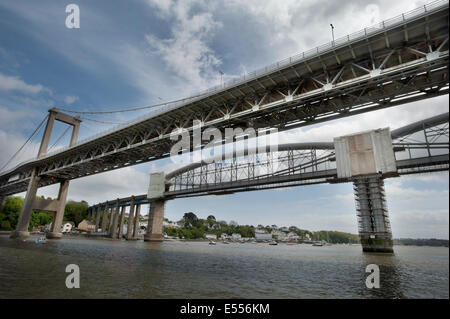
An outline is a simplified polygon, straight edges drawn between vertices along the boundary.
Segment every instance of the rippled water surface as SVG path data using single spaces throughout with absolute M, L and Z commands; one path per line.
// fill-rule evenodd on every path
M 0 236 L 0 298 L 449 298 L 449 248 L 395 246 L 395 255 L 383 254 L 363 254 L 359 245 L 348 246 L 338 245 L 319 247 L 280 244 L 276 246 L 252 243 L 226 245 L 219 243 L 214 247 L 205 242 L 176 242 L 150 243 L 139 241 L 114 241 L 107 239 L 67 238 L 50 241 L 45 245 L 34 244 L 34 237 L 25 241 L 11 240 L 6 236 Z M 67 264 L 76 264 L 80 267 L 81 279 L 81 289 L 67 289 L 65 285 L 66 275 L 65 269 Z M 367 289 L 365 285 L 365 267 L 369 264 L 379 264 L 381 285 L 379 289 Z

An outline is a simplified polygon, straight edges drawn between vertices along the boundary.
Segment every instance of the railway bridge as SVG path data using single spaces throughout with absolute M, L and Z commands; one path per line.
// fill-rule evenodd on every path
M 194 127 L 191 123 L 198 120 L 204 128 L 214 127 L 220 130 L 252 127 L 260 131 L 275 129 L 279 132 L 327 121 L 431 98 L 448 94 L 449 74 L 449 45 L 448 40 L 449 0 L 439 0 L 302 53 L 186 99 L 170 102 L 151 109 L 146 116 L 83 141 L 77 141 L 80 118 L 66 113 L 76 114 L 78 112 L 55 108 L 49 111 L 47 124 L 37 157 L 0 173 L 0 198 L 25 191 L 27 192 L 16 229 L 11 237 L 27 237 L 32 209 L 40 209 L 54 212 L 54 222 L 49 237 L 60 238 L 59 226 L 62 220 L 70 180 L 169 157 L 173 145 L 172 132 L 180 130 L 187 132 L 193 138 Z M 74 127 L 70 145 L 55 152 L 47 152 L 54 121 L 61 121 Z M 36 199 L 37 188 L 52 184 L 60 184 L 58 200 Z M 350 138 L 344 138 L 342 146 L 348 145 Z M 181 197 L 183 189 L 173 190 Z M 415 105 L 410 103 L 412 113 Z

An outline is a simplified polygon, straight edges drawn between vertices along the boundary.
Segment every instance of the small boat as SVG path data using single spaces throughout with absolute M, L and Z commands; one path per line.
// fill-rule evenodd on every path
M 212 241 L 211 242 L 210 240 L 209 245 L 216 245 L 216 242 Z
M 319 241 L 317 241 L 313 243 L 312 246 L 316 246 L 320 247 L 323 246 L 323 243 Z
M 40 237 L 36 239 L 35 242 L 37 244 L 45 244 L 47 243 L 47 239 L 44 237 Z
M 270 244 L 268 245 L 278 245 L 277 241 L 272 241 L 268 243 Z

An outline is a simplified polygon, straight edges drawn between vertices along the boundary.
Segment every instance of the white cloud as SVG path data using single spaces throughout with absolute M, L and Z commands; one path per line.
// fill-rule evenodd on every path
M 76 96 L 69 96 L 71 95 L 67 96 L 64 98 L 64 102 L 69 105 L 72 104 L 78 100 L 80 99 Z
M 16 91 L 24 93 L 33 94 L 39 93 L 45 91 L 50 92 L 50 90 L 39 84 L 32 85 L 26 83 L 17 76 L 10 76 L 0 73 L 0 90 L 7 91 Z
M 215 30 L 223 25 L 219 22 L 215 21 L 211 12 L 198 12 L 192 13 L 194 7 L 205 9 L 207 6 L 204 1 L 181 1 L 164 2 L 152 1 L 149 3 L 159 9 L 162 18 L 171 20 L 171 38 L 165 39 L 160 39 L 151 34 L 147 34 L 146 38 L 154 53 L 159 55 L 169 69 L 179 78 L 185 81 L 185 84 L 193 90 L 204 89 L 211 85 L 211 81 L 215 81 L 218 76 L 218 72 L 215 68 L 221 64 L 221 60 L 216 55 L 212 48 L 209 47 L 208 40 L 212 37 Z

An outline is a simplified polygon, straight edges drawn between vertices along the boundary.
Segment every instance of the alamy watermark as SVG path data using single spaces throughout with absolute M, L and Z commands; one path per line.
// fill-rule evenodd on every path
M 70 4 L 66 6 L 65 12 L 68 13 L 65 22 L 66 27 L 70 29 L 76 28 L 80 28 L 80 9 L 78 5 L 76 4 Z
M 378 265 L 374 264 L 368 264 L 365 269 L 366 273 L 370 273 L 367 277 L 365 283 L 367 288 L 369 289 L 376 288 L 380 288 L 380 270 Z
M 181 164 L 187 164 L 201 161 L 206 164 L 225 161 L 232 159 L 236 161 L 265 153 L 277 154 L 278 148 L 278 129 L 255 129 L 251 127 L 244 128 L 238 127 L 220 129 L 210 126 L 204 128 L 204 123 L 199 120 L 194 120 L 191 128 L 180 128 L 173 130 L 170 134 L 170 139 L 175 142 L 170 151 L 170 157 L 173 163 Z
M 80 269 L 78 265 L 74 264 L 69 264 L 68 266 L 67 264 L 65 271 L 66 273 L 70 273 L 66 278 L 65 284 L 68 289 L 76 288 L 80 288 Z

